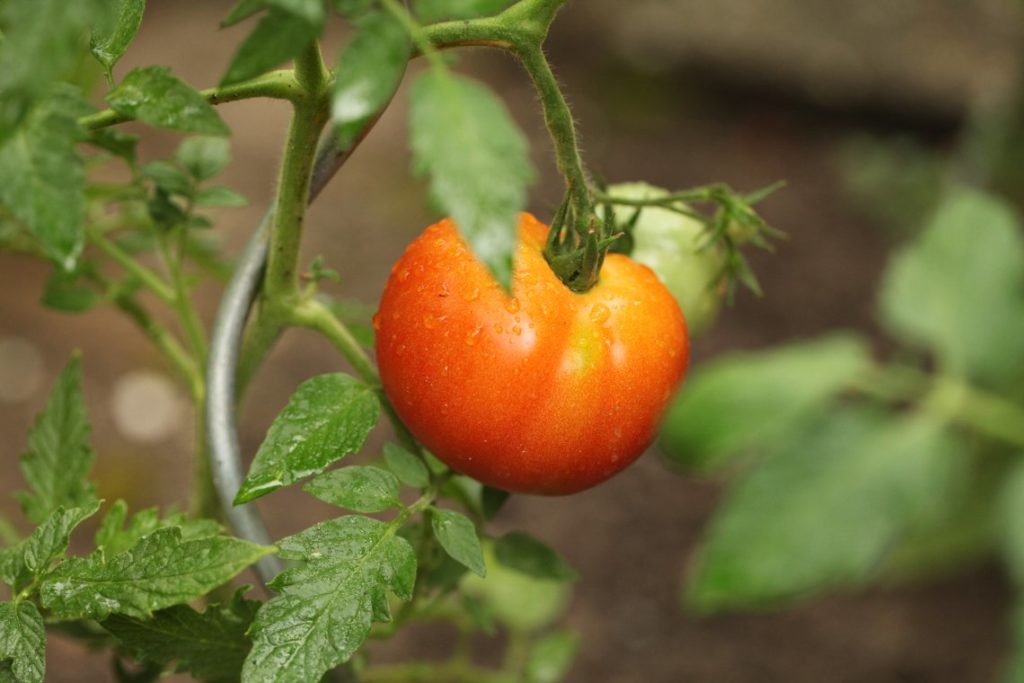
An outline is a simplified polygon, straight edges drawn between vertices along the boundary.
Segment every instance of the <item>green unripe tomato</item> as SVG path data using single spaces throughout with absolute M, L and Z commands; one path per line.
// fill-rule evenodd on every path
M 659 277 L 678 302 L 684 314 L 691 337 L 700 334 L 712 324 L 720 307 L 723 295 L 719 280 L 724 262 L 724 256 L 717 244 L 698 251 L 704 237 L 704 225 L 698 220 L 663 208 L 650 206 L 643 208 L 633 233 L 633 249 L 631 258 L 650 267 Z M 641 182 L 615 184 L 607 188 L 607 194 L 612 197 L 634 200 L 667 196 L 669 191 Z M 634 208 L 620 205 L 616 210 L 617 219 L 621 222 L 631 216 Z
M 495 618 L 513 631 L 527 632 L 541 629 L 555 621 L 567 606 L 572 587 L 568 582 L 549 579 L 539 579 L 509 568 L 497 561 L 491 541 L 485 540 L 482 545 L 487 571 L 486 579 L 473 574 L 466 574 L 461 581 L 461 588 L 467 594 L 483 600 Z

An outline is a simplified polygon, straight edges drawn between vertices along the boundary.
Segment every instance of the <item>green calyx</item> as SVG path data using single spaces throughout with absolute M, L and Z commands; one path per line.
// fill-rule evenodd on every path
M 585 193 L 574 193 L 571 187 L 552 222 L 544 252 L 548 264 L 566 287 L 577 293 L 584 293 L 597 284 L 605 256 L 622 235 L 616 228 L 614 216 L 610 211 L 606 213 L 604 220 L 599 220 L 594 213 Z

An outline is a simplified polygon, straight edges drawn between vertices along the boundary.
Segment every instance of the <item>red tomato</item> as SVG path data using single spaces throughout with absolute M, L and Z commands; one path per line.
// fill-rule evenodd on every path
M 465 244 L 450 219 L 431 226 L 409 246 L 392 270 L 375 319 L 377 356 L 384 389 L 401 419 L 429 450 L 455 470 L 494 487 L 516 492 L 554 495 L 572 493 L 594 486 L 631 464 L 652 441 L 662 412 L 682 379 L 688 363 L 689 345 L 684 319 L 676 301 L 650 269 L 619 254 L 606 257 L 598 285 L 582 295 L 570 291 L 556 277 L 542 255 L 548 228 L 529 214 L 521 214 L 511 296 L 507 295 Z

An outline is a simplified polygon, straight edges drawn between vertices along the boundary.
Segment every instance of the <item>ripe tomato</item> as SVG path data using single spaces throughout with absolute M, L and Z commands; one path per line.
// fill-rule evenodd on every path
M 572 292 L 557 279 L 542 255 L 548 228 L 526 213 L 521 215 L 511 296 L 507 295 L 465 244 L 450 219 L 431 226 L 409 246 L 392 270 L 375 319 L 377 355 L 383 386 L 399 416 L 429 450 L 455 470 L 494 487 L 517 492 L 556 495 L 576 492 L 598 484 L 632 463 L 651 442 L 664 408 L 685 373 L 690 350 L 684 319 L 675 300 L 649 268 L 621 255 L 608 255 L 598 284 L 583 295 Z

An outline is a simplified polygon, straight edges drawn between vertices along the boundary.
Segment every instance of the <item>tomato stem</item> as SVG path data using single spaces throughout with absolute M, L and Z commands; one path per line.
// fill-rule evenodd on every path
M 296 79 L 296 74 L 291 70 L 280 70 L 270 72 L 248 80 L 221 87 L 208 88 L 199 92 L 212 105 L 260 97 L 296 101 L 304 96 L 304 91 Z M 111 108 L 79 118 L 79 123 L 85 130 L 96 130 L 133 120 L 133 117 L 119 114 Z

